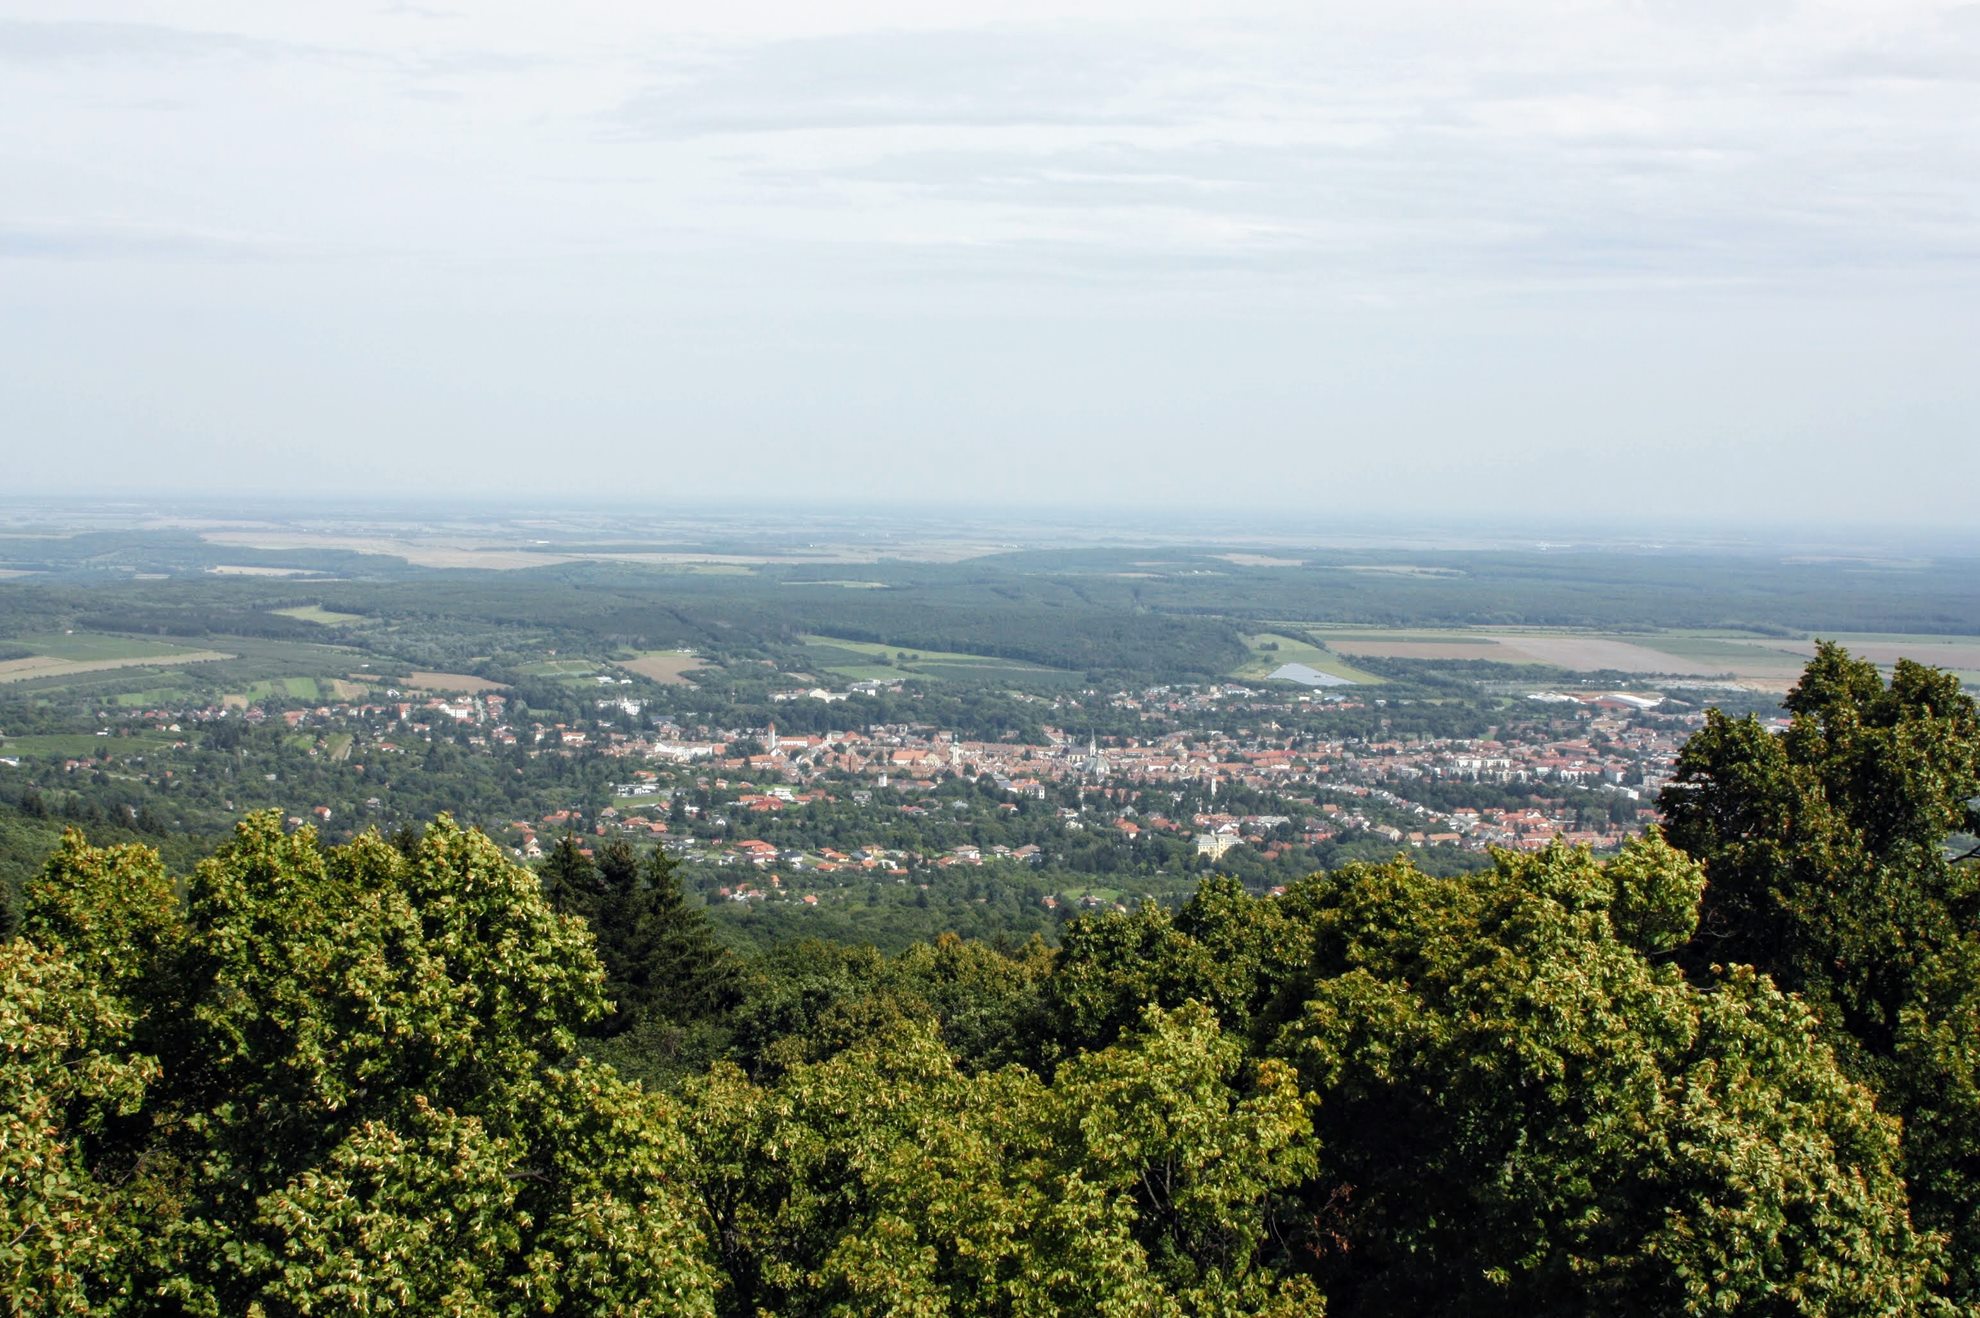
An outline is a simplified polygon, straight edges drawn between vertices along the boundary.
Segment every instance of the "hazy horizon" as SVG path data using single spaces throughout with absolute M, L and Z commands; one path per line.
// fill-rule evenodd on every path
M 1801 522 L 1763 519 L 1649 518 L 1637 514 L 1599 518 L 1570 507 L 1542 522 L 1510 521 L 1476 510 L 1434 515 L 1366 510 L 1273 511 L 1234 506 L 916 500 L 906 501 L 731 499 L 659 502 L 634 498 L 549 501 L 539 497 L 338 496 L 266 491 L 223 499 L 192 493 L 125 499 L 76 492 L 0 497 L 0 536 L 43 530 L 64 535 L 87 529 L 219 531 L 227 527 L 310 528 L 330 536 L 369 526 L 434 538 L 465 535 L 519 538 L 518 528 L 533 527 L 561 543 L 583 536 L 653 544 L 688 543 L 708 536 L 769 542 L 808 538 L 1000 539 L 1025 548 L 1077 544 L 1279 545 L 1312 549 L 1388 548 L 1424 552 L 1542 548 L 1601 551 L 1856 556 L 1980 557 L 1980 526 Z
M 401 498 L 1116 509 L 1423 521 L 1602 524 L 1964 535 L 1980 461 L 1980 278 L 1980 5 L 1918 0 L 1400 3 L 1362 10 L 1110 0 L 1004 7 L 995 23 L 950 0 L 680 7 L 393 4 L 355 10 L 186 0 L 165 21 L 135 0 L 76 0 L 61 10 L 0 0 L 0 409 L 12 497 Z

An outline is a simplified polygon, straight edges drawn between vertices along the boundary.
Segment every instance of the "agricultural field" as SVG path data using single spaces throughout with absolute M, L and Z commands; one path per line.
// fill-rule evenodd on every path
M 847 680 L 890 680 L 912 677 L 967 684 L 1010 686 L 1066 686 L 1082 682 L 1082 675 L 1023 661 L 976 654 L 927 650 L 809 634 L 801 636 L 806 662 L 814 668 Z
M 284 578 L 319 575 L 312 569 L 253 565 L 222 564 L 208 567 L 206 571 L 212 575 L 276 578 Z
M 35 735 L 12 737 L 0 736 L 0 756 L 86 758 L 107 750 L 117 755 L 126 755 L 170 745 L 175 738 L 167 733 L 139 732 L 121 736 L 100 736 L 86 733 Z
M 1231 676 L 1240 680 L 1262 680 L 1282 665 L 1290 663 L 1303 664 L 1315 670 L 1359 684 L 1380 684 L 1384 679 L 1345 663 L 1340 656 L 1298 636 L 1281 633 L 1267 632 L 1243 636 L 1243 641 L 1252 654 Z
M 290 676 L 259 681 L 249 684 L 243 691 L 227 693 L 222 702 L 229 707 L 241 708 L 270 699 L 292 699 L 304 701 L 345 701 L 360 698 L 365 692 L 365 686 L 344 679 L 307 676 Z
M 68 631 L 58 634 L 27 635 L 12 639 L 9 643 L 34 650 L 37 654 L 57 659 L 81 661 L 136 659 L 184 654 L 190 648 L 144 638 L 116 634 Z
M 1612 671 L 1656 677 L 1729 679 L 1757 690 L 1785 690 L 1797 680 L 1816 643 L 1813 639 L 1763 637 L 1722 632 L 1610 633 L 1541 629 L 1466 629 L 1390 631 L 1366 628 L 1317 626 L 1307 629 L 1337 653 L 1350 656 L 1428 660 L 1482 660 L 1511 664 L 1539 664 L 1571 671 Z M 1833 637 L 1856 654 L 1888 668 L 1901 656 L 1958 672 L 1967 683 L 1980 684 L 1980 638 L 1925 635 L 1841 634 Z
M 67 660 L 43 657 L 0 661 L 0 684 L 47 678 L 65 677 L 135 668 L 153 668 L 166 663 L 198 663 L 232 659 L 232 655 L 216 651 L 182 651 L 172 655 L 140 658 L 85 660 Z
M 340 626 L 366 622 L 365 615 L 331 611 L 320 605 L 312 605 L 273 610 L 276 615 L 328 626 Z
M 1846 635 L 1835 637 L 1855 655 L 1886 667 L 1903 658 L 1960 673 L 1968 684 L 1980 684 L 1980 638 L 1944 636 L 1870 634 Z M 1784 640 L 1763 642 L 1768 647 L 1801 657 L 1814 654 L 1815 641 Z
M 440 692 L 453 692 L 476 693 L 507 689 L 505 684 L 472 675 L 430 671 L 416 671 L 394 681 L 397 686 Z
M 218 661 L 235 657 L 227 653 L 114 634 L 66 632 L 58 634 L 25 636 L 11 639 L 8 644 L 35 652 L 31 657 L 0 661 L 0 684 L 134 668 Z
M 1288 567 L 1300 567 L 1305 565 L 1306 560 L 1302 558 L 1279 557 L 1255 553 L 1237 552 L 1215 554 L 1214 557 L 1237 566 L 1263 568 Z
M 1458 578 L 1466 575 L 1461 570 L 1453 568 L 1408 564 L 1347 564 L 1338 566 L 1333 570 L 1423 578 Z
M 705 667 L 703 661 L 691 651 L 660 651 L 644 653 L 635 658 L 616 661 L 618 667 L 661 684 L 682 685 L 691 683 L 690 674 Z
M 734 561 L 707 561 L 682 558 L 678 556 L 633 553 L 620 555 L 611 554 L 583 555 L 579 557 L 649 564 L 657 570 L 675 574 L 690 575 L 745 577 L 757 575 L 759 569 L 748 562 Z
M 120 708 L 137 709 L 175 704 L 189 699 L 192 693 L 185 687 L 168 686 L 164 687 L 151 687 L 141 690 L 120 692 L 110 697 L 107 703 Z

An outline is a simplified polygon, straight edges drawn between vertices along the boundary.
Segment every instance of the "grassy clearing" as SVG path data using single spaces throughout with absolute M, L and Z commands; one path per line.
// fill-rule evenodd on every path
M 1329 623 L 1298 619 L 1267 620 L 1262 625 L 1271 631 L 1306 634 L 1330 644 L 1336 639 L 1362 639 L 1401 642 L 1446 642 L 1469 641 L 1490 644 L 1496 635 L 1516 629 L 1479 629 L 1420 627 L 1402 629 L 1353 624 Z
M 663 684 L 689 684 L 689 674 L 706 667 L 701 659 L 690 651 L 659 651 L 643 653 L 636 658 L 617 661 L 617 666 L 635 674 Z
M 224 698 L 229 705 L 242 706 L 274 698 L 284 698 L 308 701 L 351 700 L 362 696 L 367 689 L 361 684 L 336 678 L 308 676 L 286 676 L 254 682 Z
M 368 621 L 363 615 L 335 612 L 316 604 L 272 611 L 277 615 L 329 626 L 339 626 Z
M 395 682 L 397 686 L 440 692 L 479 692 L 505 690 L 504 684 L 472 675 L 427 671 L 417 671 Z
M 915 675 L 958 684 L 984 684 L 1021 687 L 1037 690 L 1052 690 L 1083 686 L 1087 680 L 1084 674 L 1027 664 L 994 662 L 978 662 L 965 665 L 926 663 L 912 665 Z
M 1338 655 L 1303 638 L 1283 633 L 1250 634 L 1242 638 L 1252 655 L 1231 675 L 1241 680 L 1262 680 L 1281 665 L 1289 663 L 1303 664 L 1316 670 L 1361 684 L 1380 684 L 1384 679 L 1348 664 Z
M 1653 636 L 1628 637 L 1637 643 L 1661 652 L 1681 657 L 1705 660 L 1718 659 L 1730 661 L 1751 660 L 1756 656 L 1772 653 L 1788 654 L 1780 647 L 1794 642 L 1775 642 L 1761 638 L 1740 638 L 1722 635 L 1694 634 L 1658 634 Z M 1614 639 L 1626 639 L 1619 635 Z
M 855 664 L 821 665 L 820 670 L 850 682 L 895 682 L 922 675 L 895 667 Z
M 576 677 L 587 677 L 596 673 L 600 666 L 589 659 L 551 659 L 525 666 L 522 670 L 527 675 L 561 680 Z
M 883 681 L 911 677 L 961 683 L 1060 684 L 1082 680 L 1079 675 L 1060 669 L 1002 657 L 928 650 L 818 635 L 802 635 L 807 664 L 847 679 Z
M 1087 897 L 1106 902 L 1114 902 L 1121 901 L 1125 895 L 1125 890 L 1113 887 L 1095 886 L 1066 889 L 1057 894 L 1061 902 L 1075 903 Z
M 42 650 L 42 657 L 0 664 L 0 682 L 14 682 L 36 690 L 62 689 L 88 693 L 91 699 L 111 700 L 120 692 L 243 692 L 255 683 L 276 681 L 300 674 L 321 675 L 321 696 L 354 697 L 363 687 L 338 681 L 331 675 L 352 674 L 367 657 L 347 647 L 258 637 L 213 636 L 207 643 L 226 646 L 226 652 L 201 649 L 143 638 L 97 634 L 34 636 L 9 643 Z
M 946 652 L 934 650 L 916 650 L 911 647 L 853 640 L 815 634 L 803 634 L 799 638 L 806 646 L 820 646 L 875 658 L 897 659 L 901 655 L 908 655 L 908 662 L 922 661 L 944 663 L 1009 662 L 988 657 L 958 652 Z
M 216 651 L 177 650 L 168 655 L 115 658 L 75 659 L 41 656 L 0 662 L 0 683 L 22 682 L 45 678 L 59 678 L 121 669 L 158 668 L 171 664 L 224 661 L 236 656 Z
M 1980 670 L 1980 637 L 1937 635 L 1840 634 L 1823 638 L 1837 641 L 1857 655 L 1887 667 L 1904 658 L 1938 667 L 1960 670 Z M 1803 657 L 1813 655 L 1816 642 L 1811 639 L 1805 641 L 1789 640 L 1760 642 L 1765 646 Z
M 90 734 L 53 734 L 0 738 L 0 755 L 30 757 L 87 758 L 106 752 L 118 757 L 146 752 L 170 744 L 172 737 L 168 734 L 142 732 L 125 736 L 98 736 Z
M 139 691 L 117 693 L 109 698 L 109 704 L 123 708 L 140 708 L 178 704 L 191 699 L 191 693 L 188 689 L 173 687 L 155 687 Z
M 38 655 L 64 660 L 85 661 L 161 658 L 206 652 L 195 648 L 146 638 L 106 633 L 64 632 L 14 637 L 9 643 L 32 649 Z
M 1780 669 L 1778 659 L 1758 649 L 1746 651 L 1750 671 L 1739 673 L 1734 652 L 1691 655 L 1660 647 L 1662 638 L 1653 634 L 1582 631 L 1562 628 L 1414 629 L 1404 631 L 1316 626 L 1308 629 L 1335 651 L 1346 655 L 1434 661 L 1481 660 L 1514 665 L 1539 665 L 1575 672 L 1612 671 L 1632 674 L 1707 677 L 1733 675 L 1760 681 L 1774 681 Z M 1700 638 L 1689 637 L 1686 641 L 1695 648 Z

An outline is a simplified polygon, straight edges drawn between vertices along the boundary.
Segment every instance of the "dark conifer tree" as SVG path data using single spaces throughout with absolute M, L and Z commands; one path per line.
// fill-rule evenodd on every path
M 614 1010 L 599 1032 L 615 1035 L 656 1016 L 684 1025 L 715 1015 L 729 1006 L 737 972 L 730 955 L 720 944 L 704 911 L 685 897 L 675 873 L 676 863 L 658 847 L 641 863 L 628 843 L 618 839 L 599 849 L 595 867 L 600 891 L 590 917 Z
M 538 871 L 545 897 L 557 913 L 577 915 L 589 921 L 595 920 L 604 891 L 603 883 L 597 867 L 582 849 L 576 836 L 568 832 L 561 837 L 541 863 Z
M 734 957 L 716 938 L 714 929 L 702 907 L 688 900 L 677 877 L 675 860 L 658 847 L 647 858 L 643 868 L 645 903 L 652 930 L 652 964 L 657 972 L 652 989 L 673 1005 L 669 1011 L 683 1020 L 720 1011 L 732 1005 L 738 983 L 738 969 Z

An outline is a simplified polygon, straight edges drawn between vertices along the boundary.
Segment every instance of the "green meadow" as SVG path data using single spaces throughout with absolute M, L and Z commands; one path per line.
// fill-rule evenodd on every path
M 1331 651 L 1301 637 L 1282 633 L 1269 632 L 1247 635 L 1242 638 L 1251 656 L 1230 675 L 1241 680 L 1262 680 L 1281 665 L 1292 663 L 1303 664 L 1317 671 L 1346 679 L 1359 684 L 1380 684 L 1383 678 L 1353 666 Z

